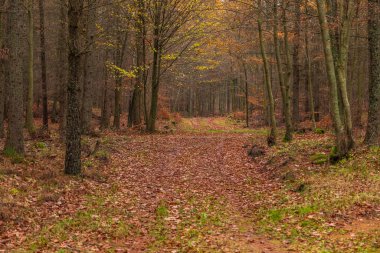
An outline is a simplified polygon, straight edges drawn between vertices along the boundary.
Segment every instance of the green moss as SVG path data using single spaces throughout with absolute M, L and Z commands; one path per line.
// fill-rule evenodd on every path
M 319 153 L 312 155 L 311 158 L 312 163 L 318 165 L 327 163 L 329 160 L 329 156 L 325 154 L 321 153 Z

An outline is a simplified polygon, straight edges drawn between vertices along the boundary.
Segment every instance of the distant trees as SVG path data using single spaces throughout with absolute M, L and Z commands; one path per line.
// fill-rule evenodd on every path
M 285 126 L 284 141 L 292 141 L 294 131 L 316 130 L 320 119 L 327 125 L 332 121 L 336 138 L 336 157 L 345 157 L 354 146 L 354 127 L 361 127 L 364 104 L 368 101 L 368 123 L 365 143 L 375 145 L 379 143 L 380 128 L 379 103 L 379 3 L 375 0 L 369 0 L 368 4 L 352 0 L 345 1 L 307 0 L 243 0 L 239 1 L 187 0 L 127 0 L 123 1 L 101 0 L 63 0 L 55 1 L 31 0 L 0 1 L 0 138 L 7 136 L 5 148 L 24 153 L 23 126 L 35 138 L 35 127 L 49 128 L 49 117 L 52 123 L 59 123 L 60 134 L 66 145 L 65 171 L 69 174 L 80 174 L 81 135 L 109 128 L 118 130 L 124 127 L 145 126 L 145 130 L 152 133 L 157 130 L 157 119 L 173 119 L 175 111 L 187 116 L 205 116 L 230 115 L 243 121 L 248 125 L 271 126 L 267 144 L 275 145 L 279 126 Z M 368 27 L 358 19 L 366 15 L 368 9 Z M 359 105 L 351 112 L 351 102 Z M 368 76 L 367 64 L 370 60 Z M 363 99 L 367 91 L 368 99 Z M 38 52 L 40 57 L 33 57 Z

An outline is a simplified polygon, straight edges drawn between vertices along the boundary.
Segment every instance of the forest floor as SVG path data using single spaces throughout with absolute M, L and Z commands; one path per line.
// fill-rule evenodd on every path
M 304 133 L 295 135 L 295 140 L 290 144 L 282 143 L 271 149 L 265 147 L 266 129 L 248 129 L 233 121 L 225 118 L 197 118 L 184 120 L 173 131 L 152 135 L 140 134 L 136 132 L 108 132 L 92 137 L 83 137 L 83 175 L 79 177 L 68 177 L 63 174 L 63 146 L 52 130 L 51 138 L 26 141 L 27 157 L 21 157 L 7 152 L 0 160 L 0 252 L 241 252 L 277 253 L 285 252 L 380 252 L 380 148 L 369 149 L 359 146 L 350 158 L 333 165 L 322 161 L 332 147 L 333 141 L 331 134 Z M 254 159 L 248 156 L 247 151 L 253 144 L 264 148 L 265 154 Z

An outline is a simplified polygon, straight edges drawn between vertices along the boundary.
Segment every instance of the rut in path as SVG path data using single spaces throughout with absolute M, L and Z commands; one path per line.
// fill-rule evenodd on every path
M 135 207 L 146 220 L 153 220 L 156 208 L 162 203 L 166 203 L 169 212 L 166 225 L 171 228 L 169 234 L 176 235 L 178 224 L 182 220 L 178 212 L 179 206 L 186 206 L 189 199 L 195 199 L 199 202 L 204 202 L 209 199 L 215 199 L 222 200 L 222 205 L 228 221 L 219 232 L 206 239 L 207 243 L 202 249 L 206 252 L 212 248 L 220 252 L 287 252 L 276 244 L 257 236 L 249 221 L 250 213 L 257 209 L 259 203 L 253 202 L 250 196 L 258 192 L 269 191 L 277 186 L 273 184 L 257 171 L 258 166 L 247 157 L 243 145 L 248 142 L 249 135 L 220 134 L 184 135 L 156 135 L 133 138 L 125 143 L 119 143 L 118 154 L 114 156 L 113 164 L 117 169 L 122 187 L 137 200 L 138 206 Z M 150 241 L 145 234 L 128 243 L 132 253 L 142 251 Z M 176 245 L 161 246 L 161 252 L 175 252 Z M 140 221 L 143 227 L 144 221 Z

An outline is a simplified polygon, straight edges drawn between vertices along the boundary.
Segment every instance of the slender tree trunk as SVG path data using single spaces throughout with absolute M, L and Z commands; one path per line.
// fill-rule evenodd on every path
M 81 119 L 82 133 L 87 134 L 91 131 L 92 109 L 93 105 L 94 87 L 94 79 L 96 59 L 95 57 L 96 45 L 95 47 L 96 25 L 96 0 L 87 0 L 88 11 L 87 12 L 87 29 L 86 33 L 88 48 L 88 52 L 85 57 L 84 72 L 85 72 L 84 79 L 83 91 L 82 104 L 82 115 Z
M 25 38 L 24 34 L 25 28 L 24 16 L 25 12 L 24 8 L 23 1 L 19 0 L 14 0 L 9 2 L 9 24 L 11 28 L 10 30 L 9 49 L 10 59 L 9 63 L 10 67 L 10 80 L 8 92 L 9 103 L 8 106 L 8 115 L 9 123 L 8 134 L 5 146 L 5 149 L 13 150 L 20 154 L 24 154 L 24 149 L 23 126 L 24 122 L 23 111 L 23 76 L 22 78 L 24 53 L 23 54 L 22 42 Z
M 249 88 L 248 79 L 247 68 L 244 62 L 243 64 L 244 73 L 245 87 L 245 112 L 246 126 L 248 129 L 249 125 Z
M 307 93 L 309 105 L 312 123 L 313 123 L 313 130 L 317 129 L 316 128 L 315 108 L 313 91 L 314 89 L 312 81 L 312 70 L 310 54 L 309 47 L 308 28 L 308 24 L 306 20 L 305 35 L 305 50 L 307 66 L 307 87 L 308 95 Z
M 47 130 L 48 128 L 48 105 L 47 88 L 47 84 L 46 63 L 46 55 L 45 34 L 45 21 L 44 4 L 44 0 L 39 0 L 40 22 L 40 50 L 41 50 L 40 54 L 41 62 L 41 83 L 42 87 L 43 103 L 43 129 Z
M 299 107 L 300 101 L 300 36 L 301 30 L 300 26 L 301 22 L 301 0 L 295 0 L 295 16 L 296 20 L 294 24 L 295 24 L 294 38 L 293 40 L 294 44 L 293 61 L 293 101 L 293 125 L 296 129 L 300 121 L 300 111 Z M 284 14 L 286 19 L 285 12 Z
M 101 129 L 108 129 L 110 124 L 110 118 L 111 114 L 110 107 L 109 93 L 109 89 L 108 84 L 109 86 L 108 74 L 106 66 L 104 66 L 104 80 L 103 95 L 102 112 L 101 125 Z M 105 61 L 106 62 L 108 58 L 108 52 L 106 52 Z
M 317 1 L 318 14 L 321 30 L 325 56 L 326 68 L 330 86 L 330 92 L 331 112 L 335 130 L 336 138 L 337 157 L 343 157 L 347 155 L 349 151 L 349 147 L 348 142 L 346 136 L 344 124 L 341 117 L 340 113 L 339 104 L 339 97 L 337 80 L 334 60 L 331 40 L 329 28 L 326 15 L 326 4 L 325 0 Z
M 353 148 L 355 144 L 353 133 L 352 117 L 350 104 L 347 89 L 347 74 L 348 54 L 350 42 L 351 26 L 354 14 L 354 0 L 347 0 L 347 14 L 341 14 L 342 25 L 341 30 L 339 36 L 340 45 L 339 46 L 339 59 L 335 62 L 339 62 L 336 67 L 338 87 L 340 92 L 343 110 L 346 134 L 347 136 L 349 149 Z
M 83 6 L 83 0 L 69 0 L 68 5 L 68 14 L 69 32 L 68 36 L 69 50 L 68 54 L 69 72 L 69 77 L 67 89 L 67 108 L 68 106 L 67 114 L 66 143 L 65 173 L 72 175 L 77 175 L 81 173 L 81 142 L 80 117 L 79 100 L 80 88 L 79 81 L 81 56 L 79 47 L 80 37 L 80 32 L 79 25 L 82 14 Z
M 283 110 L 285 122 L 286 129 L 284 139 L 284 141 L 292 141 L 292 123 L 291 114 L 290 99 L 290 95 L 289 78 L 284 78 L 280 48 L 278 37 L 278 20 L 277 1 L 275 1 L 273 10 L 275 15 L 274 20 L 273 32 L 274 38 L 276 60 L 276 64 L 278 72 L 281 92 L 283 104 Z M 289 65 L 288 63 L 288 67 L 290 67 Z
M 379 145 L 380 131 L 380 21 L 379 17 L 380 13 L 380 2 L 377 0 L 369 0 L 368 3 L 369 16 L 368 27 L 369 44 L 370 58 L 370 76 L 369 91 L 369 100 L 368 121 L 367 130 L 365 138 L 365 143 L 369 145 Z
M 123 77 L 119 74 L 116 78 L 115 91 L 114 89 L 115 97 L 114 114 L 114 118 L 113 127 L 116 129 L 120 129 L 121 125 L 121 103 L 122 87 Z M 127 31 L 124 35 L 124 39 L 123 40 L 119 38 L 119 42 L 121 43 L 121 47 L 116 49 L 116 53 L 115 55 L 116 61 L 116 65 L 121 68 L 123 68 L 124 57 L 124 53 L 127 45 L 128 39 L 128 33 Z
M 57 53 L 59 61 L 58 71 L 59 89 L 59 121 L 60 119 L 59 126 L 61 136 L 65 136 L 66 123 L 67 113 L 67 74 L 67 53 L 68 55 L 67 45 L 66 41 L 61 38 L 67 38 L 67 30 L 66 25 L 67 17 L 67 13 L 65 9 L 67 4 L 67 0 L 60 0 L 59 5 L 60 15 L 59 22 L 60 22 L 58 34 L 57 49 Z
M 33 114 L 34 96 L 34 9 L 33 11 L 34 5 L 34 0 L 29 0 L 28 18 L 29 20 L 29 32 L 28 30 L 29 36 L 29 44 L 28 79 L 27 101 L 26 114 L 26 127 L 28 130 L 29 134 L 34 134 L 35 130 Z
M 263 59 L 266 89 L 267 91 L 267 98 L 269 105 L 269 109 L 270 125 L 271 129 L 270 130 L 270 134 L 268 137 L 268 146 L 272 146 L 276 144 L 277 131 L 276 127 L 275 110 L 274 98 L 273 96 L 272 87 L 269 70 L 268 61 L 266 54 L 264 43 L 261 17 L 259 17 L 258 22 L 259 37 L 261 53 L 262 59 Z M 259 0 L 259 7 L 261 7 L 261 0 Z

